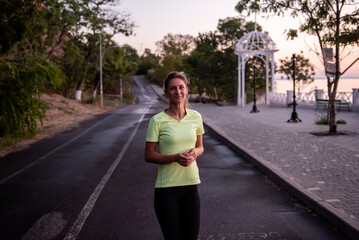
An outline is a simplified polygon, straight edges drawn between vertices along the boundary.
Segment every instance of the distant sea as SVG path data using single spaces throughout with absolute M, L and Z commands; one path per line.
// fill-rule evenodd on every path
M 353 87 L 354 88 L 359 89 L 359 78 L 341 78 L 339 81 L 338 88 L 337 92 L 352 92 Z M 312 83 L 308 85 L 302 86 L 300 92 L 305 93 L 314 92 L 315 89 L 323 89 L 325 93 L 326 91 L 327 93 L 327 79 L 322 78 L 315 79 Z M 278 80 L 274 80 L 274 92 L 282 93 L 286 93 L 287 90 L 292 90 L 293 88 L 293 81 L 291 80 L 282 79 Z M 297 87 L 296 90 L 297 92 Z

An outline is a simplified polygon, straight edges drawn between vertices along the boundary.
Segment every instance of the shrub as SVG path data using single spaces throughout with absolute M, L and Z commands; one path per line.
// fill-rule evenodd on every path
M 48 106 L 42 102 L 40 96 L 45 86 L 51 85 L 56 87 L 60 86 L 63 79 L 59 70 L 53 65 L 32 60 L 33 61 L 13 62 L 3 62 L 0 66 L 0 70 L 2 74 L 0 78 L 0 125 L 2 134 L 13 134 L 17 136 L 35 135 L 38 123 L 42 124 L 42 121 L 45 116 L 45 113 Z

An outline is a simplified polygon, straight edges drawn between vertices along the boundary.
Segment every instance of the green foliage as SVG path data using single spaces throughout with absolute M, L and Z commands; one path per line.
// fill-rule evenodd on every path
M 136 75 L 146 75 L 150 69 L 154 69 L 156 67 L 158 60 L 155 54 L 151 53 L 151 50 L 146 48 L 143 54 L 140 58 L 137 73 L 136 71 Z
M 322 118 L 318 120 L 317 119 L 316 124 L 321 125 L 329 125 L 329 120 L 326 118 Z M 345 120 L 339 119 L 341 120 L 337 120 L 336 123 L 339 124 L 347 124 Z
M 17 135 L 35 135 L 38 122 L 42 123 L 47 107 L 40 99 L 41 92 L 44 88 L 45 78 L 50 78 L 50 82 L 57 83 L 59 78 L 58 71 L 54 70 L 52 66 L 47 66 L 39 62 L 29 61 L 25 63 L 7 62 L 1 64 L 1 70 L 2 74 L 0 80 L 1 123 L 0 125 L 5 133 Z
M 166 56 L 181 57 L 188 55 L 190 53 L 194 46 L 194 40 L 192 36 L 188 35 L 184 35 L 178 34 L 174 35 L 170 33 L 165 36 L 163 40 L 156 42 L 158 49 L 159 54 L 162 59 Z
M 321 125 L 328 125 L 329 124 L 329 120 L 326 118 L 322 118 L 318 120 L 317 119 L 316 124 Z
M 296 55 L 295 69 L 296 79 L 296 83 L 297 91 L 300 92 L 302 88 L 311 83 L 314 81 L 315 72 L 314 70 L 314 66 L 311 64 L 309 59 L 305 58 L 303 52 L 299 53 L 301 54 Z M 292 58 L 285 57 L 287 58 L 283 59 L 280 59 L 280 65 L 278 69 L 277 70 L 278 72 L 283 74 L 288 78 L 286 79 L 291 80 L 293 75 L 293 62 Z
M 341 119 L 339 119 L 338 121 L 337 119 L 337 124 L 347 124 L 345 120 Z
M 254 23 L 250 22 L 246 23 L 243 18 L 228 18 L 219 20 L 216 32 L 200 33 L 196 39 L 196 48 L 184 61 L 185 67 L 185 71 L 190 76 L 191 82 L 190 89 L 193 89 L 201 95 L 205 93 L 208 97 L 221 99 L 234 104 L 237 100 L 237 91 L 238 73 L 237 71 L 238 61 L 237 57 L 234 53 L 235 42 L 239 40 L 244 34 L 254 30 Z M 263 76 L 265 68 L 261 68 L 257 73 L 257 87 L 265 89 L 265 82 Z M 249 82 L 251 75 L 249 69 L 255 61 L 259 66 L 263 66 L 264 62 L 258 62 L 258 59 L 250 59 L 246 66 L 246 78 Z M 252 96 L 252 85 L 247 83 L 246 90 L 248 96 Z M 258 26 L 259 31 L 262 28 Z
M 316 116 L 317 120 L 315 122 L 316 124 L 321 125 L 329 125 L 330 123 L 330 121 L 327 116 L 327 112 L 324 108 L 324 110 L 320 110 L 320 111 L 316 113 Z M 338 124 L 347 124 L 345 120 L 340 119 L 335 122 Z
M 0 41 L 0 53 L 1 55 L 9 53 L 12 48 L 19 42 L 23 41 L 26 37 L 27 33 L 27 29 L 31 26 L 32 22 L 32 17 L 39 11 L 34 4 L 34 1 L 30 0 L 1 0 L 0 15 L 1 16 L 0 27 L 1 36 Z
M 190 93 L 197 93 L 212 98 L 220 99 L 234 104 L 237 100 L 237 82 L 238 70 L 237 72 L 238 60 L 234 52 L 235 43 L 245 34 L 254 30 L 254 22 L 247 22 L 242 18 L 230 17 L 225 19 L 220 19 L 217 26 L 217 30 L 205 33 L 201 33 L 195 38 L 188 36 L 167 34 L 162 41 L 156 42 L 158 49 L 160 60 L 153 71 L 151 68 L 156 58 L 149 54 L 145 59 L 151 62 L 150 67 L 144 68 L 143 72 L 153 73 L 147 78 L 161 86 L 167 74 L 172 71 L 183 71 L 189 77 L 190 81 L 189 87 Z M 265 63 L 256 59 L 250 59 L 246 66 L 246 78 L 249 82 L 252 76 L 249 70 L 252 65 L 256 64 L 259 68 L 256 75 L 258 93 L 264 92 L 265 86 Z M 252 95 L 252 84 L 246 83 L 246 92 L 248 96 Z M 257 26 L 257 30 L 261 31 L 261 26 Z M 192 41 L 194 41 L 194 46 L 192 46 Z
M 165 36 L 163 40 L 156 42 L 157 48 L 157 52 L 159 52 L 158 60 L 159 64 L 154 70 L 151 78 L 156 84 L 162 85 L 163 81 L 169 72 L 176 71 L 183 71 L 184 66 L 183 65 L 183 61 L 188 54 L 190 53 L 193 48 L 194 44 L 194 40 L 192 36 L 188 35 L 184 35 L 178 34 L 174 35 L 169 33 Z
M 45 115 L 46 106 L 41 102 L 40 97 L 43 92 L 61 92 L 65 97 L 74 92 L 76 87 L 87 89 L 92 86 L 96 89 L 99 77 L 99 30 L 106 29 L 112 33 L 103 33 L 104 39 L 103 44 L 106 49 L 108 44 L 116 45 L 111 39 L 118 33 L 130 35 L 134 26 L 128 14 L 116 12 L 115 8 L 105 9 L 116 5 L 116 0 L 87 1 L 69 0 L 0 0 L 1 7 L 0 12 L 1 19 L 0 28 L 2 35 L 0 39 L 0 66 L 1 70 L 0 85 L 1 110 L 0 115 L 0 134 L 31 135 L 35 134 L 36 126 L 41 122 Z M 125 73 L 137 71 L 138 57 L 136 51 L 129 46 L 124 46 L 120 51 L 108 54 L 104 63 L 104 74 L 106 79 L 117 80 Z
M 120 94 L 120 81 L 123 76 L 129 74 L 133 74 L 137 71 L 139 58 L 135 49 L 128 45 L 118 48 L 111 49 L 111 51 L 106 51 L 106 55 L 103 62 L 103 84 L 104 92 L 109 93 L 116 94 Z M 97 76 L 96 79 L 100 79 Z

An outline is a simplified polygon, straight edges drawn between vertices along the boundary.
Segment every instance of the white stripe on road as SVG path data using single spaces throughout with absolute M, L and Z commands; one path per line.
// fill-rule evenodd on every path
M 113 116 L 115 115 L 113 114 L 112 114 L 89 128 L 77 136 L 68 141 L 56 148 L 51 151 L 45 155 L 36 160 L 29 164 L 25 167 L 17 171 L 9 176 L 5 178 L 0 181 L 0 184 L 2 184 L 21 173 L 30 168 L 39 162 L 67 145 L 85 134 L 100 124 L 104 121 Z
M 77 219 L 70 229 L 64 240 L 72 240 L 76 239 L 82 228 L 87 218 L 91 212 L 98 198 L 106 184 L 109 179 L 124 155 L 138 130 L 140 125 L 144 118 L 145 114 L 143 114 L 140 119 L 136 127 L 123 148 L 115 160 L 94 191 L 91 195 L 81 212 L 77 218 Z M 149 110 L 151 107 L 150 105 Z
M 59 150 L 67 145 L 85 134 L 106 120 L 115 115 L 113 114 L 111 114 L 111 115 L 102 120 L 89 128 L 77 136 L 65 143 L 54 149 L 45 155 L 40 158 L 29 164 L 25 167 L 21 169 L 16 172 L 5 178 L 0 181 L 0 184 L 2 184 L 14 177 L 33 166 L 50 155 Z M 130 107 L 126 107 L 122 109 L 121 108 L 121 112 L 125 110 Z

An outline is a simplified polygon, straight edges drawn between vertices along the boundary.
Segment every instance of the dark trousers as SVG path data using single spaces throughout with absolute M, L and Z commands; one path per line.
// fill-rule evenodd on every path
M 154 203 L 156 215 L 160 225 L 165 240 L 197 240 L 199 231 L 200 219 L 200 198 L 197 185 L 189 185 L 191 186 L 186 186 L 163 188 L 155 188 L 155 196 Z

